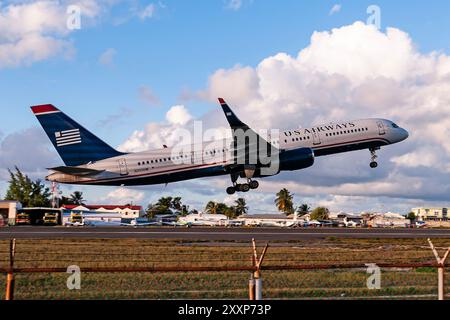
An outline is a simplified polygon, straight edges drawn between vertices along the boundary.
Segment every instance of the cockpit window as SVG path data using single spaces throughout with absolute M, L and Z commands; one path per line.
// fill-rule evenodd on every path
M 392 122 L 392 127 L 395 128 L 399 128 L 399 126 L 397 124 L 393 123 Z

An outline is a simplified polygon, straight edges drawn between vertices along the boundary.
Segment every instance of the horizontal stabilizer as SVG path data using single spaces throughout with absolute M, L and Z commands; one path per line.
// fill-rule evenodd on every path
M 75 167 L 65 166 L 59 166 L 61 167 L 47 168 L 50 170 L 56 171 L 64 174 L 68 174 L 78 176 L 90 176 L 102 173 L 105 170 L 96 170 L 92 169 Z

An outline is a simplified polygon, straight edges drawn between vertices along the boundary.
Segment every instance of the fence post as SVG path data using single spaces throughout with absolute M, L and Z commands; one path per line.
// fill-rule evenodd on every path
M 255 301 L 255 279 L 253 277 L 253 273 L 249 281 L 249 300 L 253 301 L 254 299 Z
M 444 284 L 444 269 L 443 265 L 440 265 L 438 268 L 438 298 L 439 300 L 443 300 L 445 299 Z
M 447 251 L 442 259 L 440 257 L 436 249 L 430 239 L 428 239 L 428 241 L 438 264 L 438 300 L 445 300 L 445 274 L 444 276 L 445 270 L 445 262 L 450 252 L 450 247 Z
M 257 253 L 255 240 L 252 238 L 253 250 L 253 254 L 252 259 L 255 270 L 249 284 L 249 296 L 250 300 L 262 300 L 262 281 L 260 272 L 261 266 L 268 248 L 268 242 L 266 245 L 259 259 Z
M 255 271 L 251 274 L 249 282 L 249 300 L 253 301 L 254 299 L 255 301 L 255 280 L 254 275 Z M 257 262 L 257 258 L 256 243 L 254 238 L 252 238 L 252 266 L 256 268 Z
M 11 239 L 10 242 L 10 266 L 9 270 L 7 274 L 6 289 L 5 300 L 13 300 L 14 298 L 14 289 L 15 283 L 14 274 L 13 269 L 14 271 L 14 263 L 15 253 L 16 243 L 16 239 Z

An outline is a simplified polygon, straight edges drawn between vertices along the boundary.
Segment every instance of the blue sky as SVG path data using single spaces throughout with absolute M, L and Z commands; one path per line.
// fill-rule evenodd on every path
M 29 104 L 53 103 L 91 128 L 95 127 L 98 120 L 110 115 L 120 113 L 121 108 L 132 108 L 136 110 L 127 123 L 120 126 L 120 131 L 114 127 L 95 129 L 114 145 L 118 145 L 135 129 L 143 126 L 146 122 L 163 120 L 166 110 L 177 102 L 180 92 L 184 88 L 198 89 L 204 87 L 209 75 L 219 68 L 229 68 L 236 64 L 255 66 L 262 58 L 281 52 L 295 54 L 308 43 L 313 31 L 327 30 L 367 18 L 366 9 L 374 1 L 300 1 L 296 0 L 276 1 L 245 1 L 239 10 L 227 9 L 224 0 L 195 2 L 189 1 L 164 1 L 165 9 L 158 7 L 155 17 L 144 21 L 133 19 L 116 26 L 114 17 L 126 16 L 129 6 L 127 2 L 114 8 L 109 16 L 101 19 L 96 27 L 87 27 L 73 33 L 70 37 L 76 48 L 76 55 L 70 60 L 59 57 L 26 67 L 3 69 L 0 74 L 0 85 L 3 89 L 0 107 L 9 111 L 3 114 L 2 129 L 5 134 L 37 124 L 28 109 Z M 382 9 L 383 26 L 393 26 L 409 32 L 421 51 L 443 50 L 448 52 L 450 45 L 445 37 L 440 36 L 443 30 L 450 30 L 450 21 L 443 12 L 449 12 L 450 4 L 446 1 L 376 1 Z M 138 88 L 143 85 L 149 85 L 162 102 L 159 108 L 149 108 L 139 99 Z M 99 56 L 110 47 L 116 50 L 113 66 L 107 67 L 98 64 Z M 197 101 L 190 106 L 191 111 L 196 117 L 217 106 Z M 342 5 L 341 11 L 331 16 L 328 11 L 337 3 Z M 150 2 L 141 2 L 143 6 Z
M 295 57 L 299 51 L 308 46 L 314 31 L 327 31 L 368 19 L 366 9 L 374 1 L 355 1 L 242 0 L 237 8 L 229 8 L 230 2 L 225 0 L 197 1 L 136 1 L 116 1 L 114 5 L 96 1 L 104 9 L 92 19 L 82 19 L 82 28 L 67 35 L 59 33 L 55 37 L 71 43 L 73 53 L 53 55 L 39 61 L 27 62 L 26 58 L 18 65 L 0 68 L 0 107 L 2 111 L 0 139 L 38 125 L 29 108 L 30 104 L 53 103 L 114 146 L 118 146 L 128 139 L 135 130 L 141 130 L 150 122 L 165 122 L 166 112 L 174 105 L 183 103 L 194 117 L 200 117 L 219 107 L 214 103 L 199 98 L 183 99 L 182 93 L 203 90 L 207 87 L 209 77 L 219 69 L 229 69 L 236 65 L 255 67 L 263 60 L 280 52 L 284 52 Z M 445 36 L 450 27 L 450 20 L 446 13 L 450 11 L 450 3 L 446 1 L 400 1 L 375 1 L 381 9 L 382 31 L 389 27 L 395 27 L 409 34 L 418 52 L 425 54 L 434 51 L 445 53 L 450 52 L 450 40 Z M 150 105 L 140 97 L 139 91 L 142 86 L 149 88 L 159 101 L 158 105 Z M 144 19 L 139 18 L 138 14 L 151 4 L 155 6 L 153 15 Z M 109 49 L 113 51 L 110 63 L 105 65 L 99 62 L 100 56 Z M 8 6 L 21 3 L 5 1 L 2 6 L 2 16 Z M 101 191 L 89 189 L 95 197 L 100 197 Z M 0 195 L 4 192 L 5 182 L 0 184 Z M 339 10 L 330 14 L 334 5 L 339 5 Z

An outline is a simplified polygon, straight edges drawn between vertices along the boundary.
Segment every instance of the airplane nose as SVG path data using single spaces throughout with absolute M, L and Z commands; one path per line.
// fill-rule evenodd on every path
M 405 140 L 409 137 L 409 132 L 406 130 L 402 128 L 401 131 L 401 139 L 402 141 Z

